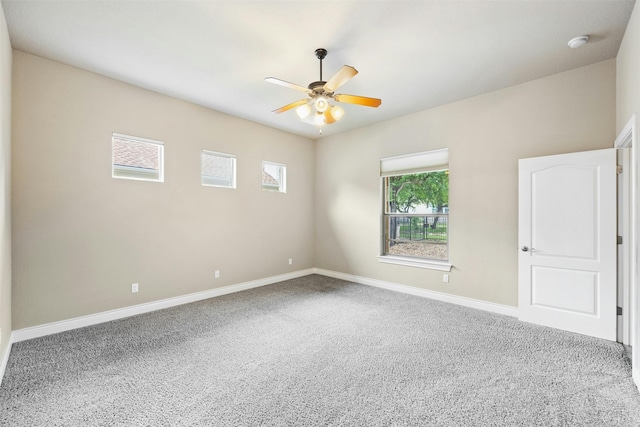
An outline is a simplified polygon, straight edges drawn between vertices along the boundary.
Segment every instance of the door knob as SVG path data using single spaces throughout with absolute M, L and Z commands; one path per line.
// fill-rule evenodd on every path
M 524 252 L 530 251 L 528 250 L 530 249 L 526 246 L 522 246 L 521 250 Z

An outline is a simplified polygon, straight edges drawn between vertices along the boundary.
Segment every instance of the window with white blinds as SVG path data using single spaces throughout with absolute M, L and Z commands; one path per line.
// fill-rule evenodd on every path
M 382 246 L 380 260 L 384 262 L 445 270 L 449 270 L 449 234 L 450 230 L 449 213 L 449 182 L 448 149 L 443 149 L 383 159 L 379 162 L 383 190 L 382 201 Z

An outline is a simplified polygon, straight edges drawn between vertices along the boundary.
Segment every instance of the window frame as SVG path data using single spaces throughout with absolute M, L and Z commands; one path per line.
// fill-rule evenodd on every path
M 213 151 L 211 150 L 203 149 L 201 152 L 201 185 L 206 187 L 223 188 L 236 189 L 237 167 L 237 158 L 235 155 L 231 154 Z M 231 185 L 223 185 L 209 184 L 204 182 L 205 178 L 204 171 L 204 155 L 211 155 L 215 156 L 229 159 L 232 161 L 231 180 Z
M 385 254 L 387 238 L 386 223 L 389 216 L 387 209 L 387 191 L 384 180 L 389 177 L 449 170 L 448 157 L 448 149 L 442 149 L 381 159 L 380 168 L 380 241 L 378 261 L 384 263 L 450 272 L 452 268 L 450 250 L 451 234 L 450 236 L 451 224 L 449 213 L 447 213 L 447 261 L 443 260 L 397 255 Z
M 276 166 L 280 168 L 280 181 L 278 187 L 266 185 L 262 179 L 262 173 L 261 174 L 261 187 L 263 191 L 271 192 L 276 193 L 281 193 L 285 194 L 287 192 L 286 183 L 286 166 L 285 164 L 269 161 L 262 161 L 261 172 L 265 172 L 265 165 Z
M 111 147 L 112 155 L 111 167 L 112 173 L 112 178 L 140 181 L 157 182 L 164 183 L 164 142 L 147 138 L 144 138 L 130 135 L 117 133 L 113 132 L 112 135 Z M 114 141 L 116 139 L 145 144 L 151 144 L 158 147 L 158 178 L 142 177 L 120 175 L 116 175 L 116 170 L 124 171 L 129 170 L 133 171 L 141 169 L 134 166 L 118 166 L 115 164 Z

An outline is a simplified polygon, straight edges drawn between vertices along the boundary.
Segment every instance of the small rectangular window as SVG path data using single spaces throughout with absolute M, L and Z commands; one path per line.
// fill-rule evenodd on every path
M 163 182 L 164 178 L 163 173 L 163 150 L 164 146 L 162 142 L 131 136 L 113 133 L 112 138 L 112 177 L 117 178 Z
M 286 165 L 262 161 L 262 189 L 268 191 L 273 191 L 286 193 Z
M 230 188 L 236 188 L 236 157 L 233 155 L 204 150 L 202 152 L 202 185 L 207 186 Z

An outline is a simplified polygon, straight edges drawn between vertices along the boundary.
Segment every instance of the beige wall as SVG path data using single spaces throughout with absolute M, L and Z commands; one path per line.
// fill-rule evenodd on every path
M 261 278 L 313 267 L 313 234 L 314 150 L 312 141 L 15 50 L 13 58 L 13 211 L 14 258 L 13 275 L 13 330 Z M 165 183 L 112 179 L 111 174 L 111 132 L 122 133 L 159 140 L 165 143 Z M 237 190 L 203 187 L 200 183 L 200 153 L 203 148 L 237 155 Z M 283 163 L 287 166 L 287 195 L 261 191 L 261 160 Z M 132 295 L 130 285 L 138 281 L 141 292 Z M 221 277 L 214 280 L 214 270 L 221 270 Z
M 636 4 L 630 19 L 616 59 L 616 75 L 617 93 L 616 102 L 617 132 L 620 132 L 634 114 L 640 114 L 640 9 Z
M 323 139 L 316 144 L 316 247 L 315 258 L 317 267 L 512 306 L 517 306 L 517 179 L 517 160 L 523 158 L 612 147 L 615 134 L 615 61 L 610 60 L 553 76 Z M 442 282 L 442 272 L 417 268 L 378 263 L 380 232 L 380 193 L 379 162 L 381 158 L 441 148 L 450 148 L 450 257 L 453 267 L 448 285 Z
M 2 361 L 7 350 L 12 326 L 11 319 L 11 188 L 11 89 L 12 52 L 4 14 L 0 4 L 0 361 Z

